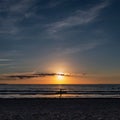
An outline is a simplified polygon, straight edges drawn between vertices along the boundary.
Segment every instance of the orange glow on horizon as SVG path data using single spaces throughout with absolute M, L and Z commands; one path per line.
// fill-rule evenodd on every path
M 0 82 L 0 84 L 120 84 L 120 77 L 118 76 L 119 77 L 115 76 L 71 76 L 71 74 L 70 73 L 60 72 L 56 72 L 55 74 L 48 76 L 44 76 L 29 78 L 25 78 L 21 79 L 17 78 L 8 79 L 8 77 L 5 78 L 7 79 L 2 79 L 1 77 Z

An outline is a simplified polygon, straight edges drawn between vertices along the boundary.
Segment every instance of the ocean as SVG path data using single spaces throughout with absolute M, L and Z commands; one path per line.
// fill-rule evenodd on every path
M 37 85 L 16 85 L 4 84 L 0 84 L 0 98 L 120 98 L 120 85 L 113 84 L 95 85 Z

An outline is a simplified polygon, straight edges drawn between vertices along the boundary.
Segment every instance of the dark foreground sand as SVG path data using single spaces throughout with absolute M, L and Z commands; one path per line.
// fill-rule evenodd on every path
M 120 120 L 120 99 L 0 99 L 0 120 Z

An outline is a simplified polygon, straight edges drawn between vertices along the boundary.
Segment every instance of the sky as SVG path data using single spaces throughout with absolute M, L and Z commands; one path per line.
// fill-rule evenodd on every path
M 5 79 L 2 75 L 14 74 L 53 73 L 61 72 L 65 73 L 69 73 L 79 75 L 83 77 L 82 74 L 85 73 L 86 80 L 92 83 L 120 83 L 120 39 L 119 41 L 120 35 L 119 33 L 120 29 L 120 17 L 119 13 L 120 9 L 120 0 L 0 0 L 0 75 L 3 77 L 0 77 L 0 83 L 4 83 Z M 75 83 L 80 83 L 78 79 Z M 71 83 L 74 83 L 71 79 Z M 87 83 L 84 79 L 85 83 Z

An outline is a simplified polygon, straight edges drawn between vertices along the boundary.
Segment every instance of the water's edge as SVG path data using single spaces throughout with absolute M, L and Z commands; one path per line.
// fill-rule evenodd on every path
M 113 84 L 107 85 L 108 84 L 102 85 L 104 84 L 100 85 L 7 85 L 9 84 L 2 85 L 1 83 L 0 88 L 0 98 L 120 98 L 120 85 Z

